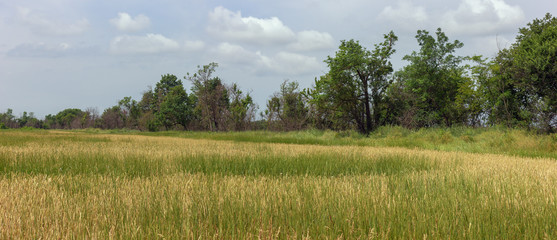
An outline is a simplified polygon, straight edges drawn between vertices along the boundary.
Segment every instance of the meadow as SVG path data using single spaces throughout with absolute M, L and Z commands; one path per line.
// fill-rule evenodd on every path
M 557 135 L 538 135 L 520 130 L 444 129 L 411 131 L 394 127 L 380 129 L 367 138 L 351 132 L 310 131 L 285 133 L 256 132 L 230 133 L 168 132 L 159 133 L 87 131 L 0 130 L 0 239 L 236 239 L 546 239 L 557 239 Z

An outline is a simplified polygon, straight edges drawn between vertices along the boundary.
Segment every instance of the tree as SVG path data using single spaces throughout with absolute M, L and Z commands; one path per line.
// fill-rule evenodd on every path
M 187 94 L 182 85 L 176 85 L 170 89 L 170 91 L 166 95 L 160 105 L 159 110 L 156 114 L 159 122 L 167 129 L 175 128 L 180 124 L 183 128 L 187 128 L 192 116 L 193 111 L 193 107 Z
M 398 38 L 392 31 L 390 33 L 384 36 L 385 40 L 382 44 L 376 45 L 372 53 L 369 64 L 370 83 L 369 84 L 370 92 L 373 108 L 372 115 L 373 113 L 373 124 L 372 128 L 368 128 L 370 131 L 374 129 L 379 125 L 381 125 L 380 118 L 382 115 L 381 111 L 384 109 L 380 108 L 385 101 L 385 94 L 388 88 L 393 83 L 392 78 L 388 78 L 393 71 L 392 65 L 389 59 L 395 52 L 394 45 Z
M 134 100 L 130 97 L 125 97 L 118 101 L 118 105 L 105 109 L 100 119 L 100 127 L 107 129 L 113 129 L 128 128 L 130 129 L 139 128 L 139 120 L 141 113 L 141 108 L 139 104 Z M 97 114 L 95 109 L 87 109 L 86 114 L 87 118 L 84 117 L 84 121 L 90 124 L 96 122 L 95 118 Z
M 84 113 L 82 110 L 78 109 L 66 109 L 64 110 L 59 112 L 55 117 L 55 125 L 59 128 L 66 129 L 70 129 L 81 128 L 80 123 Z
M 524 28 L 520 28 L 516 41 L 509 50 L 510 58 L 510 67 L 516 80 L 516 86 L 526 93 L 528 104 L 535 115 L 537 126 L 547 132 L 554 132 L 557 127 L 557 39 L 557 19 L 548 13 L 541 19 L 535 19 Z
M 229 103 L 229 97 L 227 89 L 219 77 L 211 77 L 218 65 L 217 63 L 211 63 L 202 67 L 198 66 L 198 71 L 192 75 L 188 73 L 185 78 L 192 82 L 192 92 L 195 96 L 192 101 L 195 102 L 195 111 L 199 118 L 201 126 L 203 129 L 211 131 L 217 131 L 226 130 L 227 126 Z
M 138 103 L 130 97 L 126 97 L 119 102 L 119 106 L 124 113 L 124 117 L 127 126 L 135 126 L 142 130 L 157 131 L 161 126 L 168 130 L 169 129 L 180 127 L 187 128 L 192 118 L 192 103 L 183 86 L 182 81 L 172 74 L 161 75 L 161 80 L 156 85 L 153 91 L 150 86 L 143 94 L 141 101 Z
M 100 118 L 99 113 L 97 108 L 90 107 L 85 109 L 83 118 L 82 116 L 83 126 L 85 128 L 90 128 L 101 127 L 102 121 Z
M 320 129 L 327 129 L 340 130 L 350 128 L 346 123 L 350 123 L 350 119 L 346 118 L 342 111 L 337 111 L 336 104 L 329 98 L 329 86 L 331 82 L 329 74 L 326 74 L 315 79 L 313 88 L 305 89 L 304 91 L 304 95 L 308 100 L 308 118 L 313 127 Z
M 124 119 L 125 117 L 123 112 L 119 106 L 114 106 L 109 108 L 105 109 L 101 117 L 102 121 L 102 128 L 107 129 L 120 129 L 125 127 L 125 121 Z
M 143 92 L 141 101 L 137 104 L 141 113 L 138 119 L 138 127 L 140 130 L 157 131 L 160 126 L 155 117 L 154 113 L 156 109 L 155 104 L 156 106 L 155 95 L 150 85 L 147 90 Z
M 491 125 L 501 124 L 508 127 L 519 126 L 525 127 L 530 125 L 531 117 L 528 108 L 526 93 L 517 85 L 516 78 L 517 72 L 513 64 L 511 53 L 508 49 L 502 49 L 492 61 L 480 63 L 476 67 L 480 74 L 478 74 L 479 88 L 485 104 L 483 108 L 487 116 L 487 123 Z
M 125 127 L 132 129 L 132 128 L 136 128 L 138 123 L 138 120 L 141 114 L 141 110 L 139 105 L 135 99 L 134 101 L 130 95 L 129 97 L 125 97 L 118 102 L 119 107 L 122 112 L 124 124 Z
M 492 74 L 490 73 L 489 62 L 481 56 L 472 56 L 465 59 L 472 61 L 472 65 L 465 65 L 466 73 L 462 83 L 460 84 L 455 100 L 455 108 L 457 112 L 457 116 L 460 116 L 461 124 L 468 126 L 473 126 L 475 127 L 485 125 L 486 121 L 486 110 L 488 106 L 486 103 L 487 99 L 486 98 L 481 84 L 487 80 Z
M 482 65 L 485 73 L 480 82 L 479 87 L 485 100 L 485 108 L 489 124 L 501 124 L 511 127 L 517 126 L 524 127 L 534 127 L 546 132 L 554 132 L 557 124 L 557 73 L 557 19 L 548 14 L 542 19 L 535 19 L 524 28 L 520 29 L 516 41 L 510 48 L 500 50 L 498 54 L 491 62 Z
M 557 68 L 557 18 L 553 17 L 548 12 L 543 19 L 535 19 L 524 28 L 519 28 L 519 34 L 516 38 L 516 43 L 513 44 L 511 50 L 514 57 L 513 62 L 517 67 L 521 74 L 520 82 L 527 88 L 540 97 L 547 97 L 551 104 L 557 104 Z
M 308 111 L 304 97 L 299 88 L 299 83 L 295 81 L 290 81 L 286 80 L 281 84 L 279 92 L 275 92 L 271 98 L 267 103 L 267 108 L 264 115 L 266 118 L 270 128 L 284 131 L 299 130 L 305 127 L 308 116 Z
M 18 119 L 17 120 L 19 127 L 26 127 L 41 128 L 42 126 L 42 121 L 41 121 L 35 117 L 33 112 L 30 113 L 24 112 L 22 116 Z
M 56 121 L 56 115 L 49 114 L 45 116 L 44 123 L 44 128 L 49 129 L 53 129 L 58 128 L 58 125 Z
M 246 130 L 250 127 L 250 123 L 254 120 L 255 116 L 255 112 L 257 107 L 249 93 L 245 94 L 240 90 L 237 84 L 233 84 L 228 91 L 230 94 L 230 106 L 229 108 L 231 125 L 231 129 L 237 131 Z
M 381 44 L 376 44 L 373 51 L 369 51 L 356 40 L 342 41 L 340 46 L 334 57 L 330 57 L 325 61 L 328 65 L 330 70 L 327 76 L 322 78 L 316 82 L 315 91 L 309 93 L 312 97 L 312 102 L 322 107 L 326 106 L 332 109 L 336 112 L 333 116 L 343 118 L 355 123 L 356 126 L 360 132 L 367 134 L 380 125 L 381 111 L 382 102 L 384 101 L 385 91 L 391 83 L 389 76 L 393 71 L 389 58 L 395 53 L 394 45 L 398 38 L 392 31 L 384 36 L 384 40 Z M 321 101 L 331 101 L 328 106 L 324 103 L 317 103 L 318 99 Z
M 6 109 L 8 110 L 4 113 L 0 113 L 0 123 L 3 123 L 4 127 L 7 128 L 14 128 L 18 127 L 18 124 L 14 115 L 13 114 L 13 110 L 11 109 Z
M 405 67 L 398 74 L 406 89 L 408 91 L 415 95 L 417 111 L 415 115 L 418 127 L 424 127 L 440 125 L 450 126 L 458 122 L 462 122 L 462 117 L 458 115 L 455 106 L 456 97 L 458 94 L 458 90 L 465 80 L 463 76 L 465 71 L 464 67 L 460 65 L 464 58 L 453 54 L 456 50 L 464 45 L 458 40 L 450 42 L 448 38 L 439 27 L 436 32 L 436 37 L 431 36 L 428 31 L 420 30 L 417 33 L 416 38 L 420 47 L 420 52 L 414 51 L 411 55 L 407 55 L 402 59 L 411 62 Z
M 415 94 L 407 90 L 403 82 L 397 74 L 395 74 L 393 83 L 386 90 L 384 105 L 382 109 L 383 123 L 387 125 L 399 125 L 408 128 L 414 128 L 418 127 L 418 123 L 416 122 L 417 106 L 417 102 Z
M 173 88 L 177 86 L 183 86 L 183 85 L 182 81 L 178 79 L 175 75 L 170 74 L 166 74 L 161 76 L 161 80 L 157 83 L 155 88 L 154 91 L 154 104 L 156 109 L 158 110 L 158 108 L 164 99 L 164 98 L 171 90 Z
M 145 113 L 150 111 L 154 111 L 154 103 L 156 102 L 154 99 L 154 93 L 151 86 L 148 86 L 147 90 L 146 90 L 142 93 L 142 97 L 138 105 L 140 112 Z

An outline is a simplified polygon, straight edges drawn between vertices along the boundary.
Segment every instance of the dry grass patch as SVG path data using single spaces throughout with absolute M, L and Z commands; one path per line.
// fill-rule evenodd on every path
M 395 239 L 424 238 L 478 239 L 557 238 L 557 163 L 551 159 L 515 157 L 511 156 L 381 147 L 299 145 L 186 139 L 182 138 L 47 132 L 12 132 L 0 132 L 0 239 L 70 238 L 117 239 L 141 238 L 232 239 L 278 239 L 297 238 L 318 239 L 345 238 L 349 239 L 366 238 Z

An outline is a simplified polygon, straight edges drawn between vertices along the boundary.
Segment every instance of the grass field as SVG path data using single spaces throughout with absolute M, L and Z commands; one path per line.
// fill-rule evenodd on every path
M 93 130 L 79 132 L 61 131 L 32 131 L 10 130 L 0 131 L 0 239 L 64 239 L 68 238 L 117 239 L 408 239 L 557 239 L 557 138 L 553 135 L 539 136 L 516 130 L 426 130 L 414 132 L 397 128 L 381 129 L 368 138 L 352 134 L 312 131 L 288 133 L 249 132 L 245 133 L 112 133 Z

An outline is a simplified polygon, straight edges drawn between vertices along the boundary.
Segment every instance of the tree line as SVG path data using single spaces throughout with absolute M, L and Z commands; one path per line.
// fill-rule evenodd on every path
M 557 19 L 548 13 L 544 18 L 534 20 L 521 28 L 515 42 L 510 47 L 500 50 L 494 58 L 485 58 L 481 56 L 457 56 L 456 50 L 463 47 L 463 43 L 457 40 L 450 40 L 440 28 L 433 33 L 423 30 L 417 31 L 416 38 L 419 48 L 402 58 L 409 64 L 395 72 L 390 60 L 396 49 L 397 36 L 392 31 L 384 35 L 384 40 L 367 50 L 358 40 L 342 40 L 334 56 L 329 56 L 325 61 L 329 69 L 327 73 L 315 79 L 313 86 L 307 89 L 301 89 L 296 81 L 284 81 L 278 90 L 268 100 L 264 109 L 257 118 L 258 108 L 249 93 L 243 92 L 237 84 L 226 84 L 215 74 L 218 64 L 212 63 L 198 67 L 196 72 L 183 77 L 192 84 L 189 95 L 181 80 L 172 74 L 163 75 L 155 87 L 146 90 L 139 101 L 126 96 L 114 106 L 104 110 L 102 114 L 93 109 L 66 109 L 54 115 L 47 115 L 43 121 L 26 112 L 18 119 L 9 108 L 5 113 L 0 113 L 0 128 L 12 128 L 25 127 L 73 129 L 86 128 L 118 129 L 123 128 L 147 131 L 175 130 L 231 131 L 256 130 L 260 129 L 289 131 L 310 128 L 340 130 L 357 130 L 365 135 L 383 125 L 398 125 L 409 128 L 464 126 L 479 127 L 498 125 L 534 129 L 551 134 L 557 129 Z

